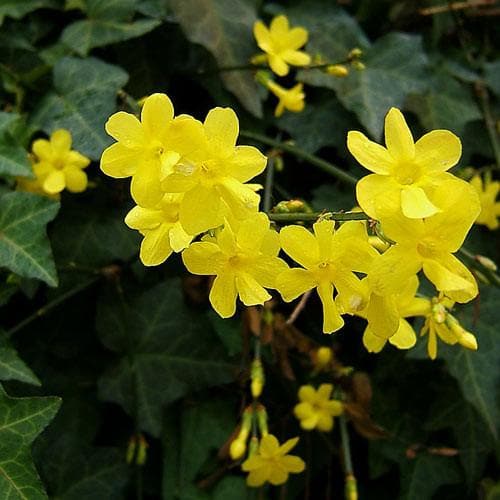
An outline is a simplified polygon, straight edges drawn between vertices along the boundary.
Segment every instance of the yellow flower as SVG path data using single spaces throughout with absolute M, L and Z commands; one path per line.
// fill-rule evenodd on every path
M 429 280 L 441 291 L 457 302 L 467 302 L 476 296 L 478 292 L 477 283 L 470 271 L 453 255 L 460 247 L 480 210 L 478 195 L 468 183 L 458 180 L 450 180 L 443 184 L 440 190 L 436 191 L 435 196 L 442 211 L 436 215 L 423 220 L 406 218 L 391 207 L 387 207 L 387 218 L 382 210 L 381 224 L 383 232 L 395 244 L 375 260 L 369 273 L 371 285 L 380 295 L 396 294 L 403 283 L 422 269 Z
M 294 413 L 297 419 L 299 419 L 301 427 L 305 430 L 311 430 L 317 428 L 319 431 L 328 432 L 332 430 L 334 423 L 333 417 L 340 415 L 343 411 L 343 406 L 341 402 L 336 400 L 330 399 L 333 388 L 333 384 L 321 384 L 317 391 L 312 385 L 305 385 L 300 387 L 298 394 L 300 402 L 294 408 Z
M 161 201 L 164 193 L 161 188 L 161 180 L 171 173 L 174 165 L 188 153 L 199 148 L 203 140 L 203 131 L 201 123 L 188 115 L 181 115 L 174 119 L 174 110 L 170 99 L 164 94 L 155 93 L 146 99 L 142 108 L 140 121 L 132 114 L 124 112 L 115 113 L 108 120 L 105 126 L 107 133 L 118 141 L 104 151 L 101 160 L 101 168 L 104 173 L 115 178 L 124 178 L 132 176 L 131 189 L 133 198 L 139 205 L 153 207 Z
M 34 193 L 48 197 L 56 200 L 60 199 L 60 193 L 48 194 L 43 188 L 42 181 L 38 178 L 33 179 L 24 177 L 16 177 L 16 190 Z
M 336 331 L 343 327 L 344 322 L 333 299 L 335 289 L 345 297 L 347 301 L 362 309 L 365 291 L 359 279 L 353 272 L 366 273 L 370 262 L 378 253 L 369 245 L 365 227 L 362 222 L 347 222 L 334 232 L 334 221 L 323 220 L 313 224 L 314 235 L 303 227 L 294 225 L 283 228 L 280 233 L 280 239 L 283 250 L 294 260 L 304 267 L 285 270 L 277 277 L 277 287 L 285 301 L 289 302 L 312 288 L 316 289 L 323 305 L 323 332 L 328 333 Z
M 182 198 L 182 194 L 165 194 L 159 204 L 153 208 L 147 208 L 139 206 L 134 207 L 127 215 L 124 222 L 131 228 L 140 231 L 144 238 L 141 244 L 140 254 L 140 258 L 144 265 L 149 266 L 155 266 L 160 264 L 166 260 L 173 252 L 179 252 L 186 248 L 191 242 L 193 237 L 186 233 L 179 221 L 179 208 Z
M 473 350 L 478 350 L 477 341 L 473 334 L 465 330 L 456 319 L 448 311 L 453 305 L 452 301 L 444 296 L 436 297 L 429 301 L 429 307 L 425 323 L 421 331 L 421 335 L 429 334 L 427 348 L 429 357 L 434 360 L 437 356 L 437 338 L 439 337 L 444 342 L 451 345 L 458 343 L 464 347 Z
M 253 186 L 245 183 L 262 172 L 265 168 L 267 160 L 254 146 L 235 146 L 239 131 L 238 117 L 231 108 L 214 108 L 208 114 L 203 125 L 205 136 L 203 147 L 182 159 L 174 168 L 174 172 L 165 179 L 162 185 L 166 192 L 185 192 L 180 208 L 180 221 L 188 233 L 197 234 L 223 224 L 224 212 L 226 205 L 237 219 L 244 219 L 257 211 L 260 199 Z
M 301 112 L 304 108 L 305 104 L 304 101 L 305 95 L 303 91 L 303 84 L 299 83 L 290 89 L 286 89 L 269 79 L 266 84 L 269 89 L 279 100 L 274 113 L 276 117 L 280 117 L 283 113 L 285 109 L 292 112 Z
M 289 65 L 296 66 L 305 66 L 310 64 L 311 60 L 310 56 L 304 52 L 297 50 L 307 43 L 308 35 L 307 30 L 301 27 L 295 27 L 290 29 L 287 17 L 283 15 L 279 15 L 272 19 L 269 30 L 262 21 L 256 21 L 254 25 L 254 33 L 258 46 L 266 53 L 268 62 L 273 72 L 280 76 L 284 76 L 288 74 L 289 70 Z
M 301 473 L 305 468 L 305 463 L 300 457 L 287 454 L 299 442 L 297 437 L 289 440 L 280 446 L 279 442 L 276 437 L 271 434 L 268 434 L 262 437 L 257 453 L 247 459 L 242 465 L 242 470 L 249 473 L 247 477 L 247 485 L 253 487 L 259 487 L 268 482 L 274 485 L 284 484 L 288 479 L 289 473 Z
M 425 316 L 429 310 L 428 299 L 415 297 L 419 284 L 417 276 L 412 276 L 398 294 L 385 297 L 372 293 L 367 308 L 358 314 L 366 319 L 368 323 L 363 336 L 363 343 L 368 352 L 379 353 L 388 341 L 399 349 L 408 349 L 414 346 L 416 342 L 416 335 L 414 329 L 405 318 L 416 316 Z
M 84 191 L 88 183 L 87 174 L 82 170 L 89 165 L 90 160 L 77 151 L 71 149 L 72 138 L 70 132 L 64 129 L 60 129 L 51 133 L 50 140 L 42 139 L 38 139 L 33 142 L 32 151 L 35 156 L 35 161 L 33 165 L 33 171 L 44 192 L 53 195 L 59 193 L 65 189 L 75 193 Z M 35 185 L 31 183 L 30 188 L 36 189 Z
M 352 155 L 366 168 L 374 173 L 362 178 L 357 185 L 357 200 L 362 209 L 371 217 L 378 219 L 379 208 L 391 203 L 407 217 L 417 219 L 431 216 L 439 212 L 441 208 L 432 195 L 440 185 L 452 175 L 445 172 L 457 163 L 461 155 L 461 144 L 458 137 L 446 130 L 435 130 L 426 134 L 415 143 L 401 111 L 392 107 L 385 119 L 385 140 L 387 148 L 369 140 L 365 135 L 357 131 L 348 132 L 347 146 Z
M 284 261 L 277 257 L 279 250 L 279 238 L 277 233 L 269 227 L 269 220 L 265 214 L 258 213 L 240 223 L 238 227 L 234 230 L 228 222 L 214 239 L 193 243 L 182 254 L 183 261 L 187 269 L 193 274 L 206 275 L 216 275 L 209 297 L 212 305 L 216 312 L 223 318 L 231 317 L 235 312 L 237 295 L 246 306 L 262 304 L 272 297 L 264 288 L 276 288 L 275 281 L 277 275 L 287 267 Z
M 499 226 L 498 218 L 500 215 L 500 202 L 496 201 L 500 188 L 500 182 L 486 179 L 484 183 L 479 173 L 470 180 L 470 183 L 478 193 L 481 205 L 481 212 L 475 223 L 477 224 L 486 225 L 491 230 L 497 229 Z

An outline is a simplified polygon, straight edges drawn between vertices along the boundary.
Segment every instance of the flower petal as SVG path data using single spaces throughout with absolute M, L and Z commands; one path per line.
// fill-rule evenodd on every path
M 268 29 L 262 21 L 259 20 L 254 23 L 253 29 L 253 33 L 258 45 L 263 51 L 267 52 L 271 50 L 272 46 L 272 41 L 270 33 Z
M 268 480 L 271 484 L 276 486 L 283 484 L 287 481 L 289 473 L 285 469 L 281 467 L 281 463 L 273 464 L 269 469 L 269 476 Z
M 300 438 L 296 437 L 288 440 L 279 447 L 279 452 L 282 456 L 285 455 L 294 448 L 297 444 Z
M 248 273 L 241 273 L 236 276 L 235 281 L 238 293 L 241 300 L 246 306 L 261 305 L 268 300 L 271 299 L 271 295 Z
M 404 215 L 409 218 L 416 219 L 430 217 L 441 210 L 433 204 L 428 198 L 425 192 L 422 188 L 411 185 L 407 185 L 401 191 L 401 207 Z
M 215 189 L 199 185 L 185 193 L 184 197 L 181 203 L 179 219 L 185 230 L 190 234 L 198 234 L 212 228 L 215 228 L 223 223 L 223 218 L 221 210 L 221 200 L 219 194 Z
M 289 49 L 295 50 L 300 48 L 307 43 L 308 39 L 308 31 L 301 27 L 294 27 L 288 31 L 283 42 Z
M 137 166 L 140 160 L 140 153 L 126 147 L 120 143 L 115 143 L 104 150 L 101 158 L 100 165 L 101 170 L 107 175 L 114 178 L 125 178 L 131 176 L 136 172 Z
M 275 436 L 271 434 L 267 434 L 262 437 L 259 448 L 259 453 L 264 457 L 272 457 L 276 455 L 279 451 L 280 447 L 279 442 Z
M 211 275 L 218 274 L 221 270 L 222 259 L 223 259 L 220 249 L 216 244 L 209 242 L 194 242 L 182 253 L 182 260 L 188 271 L 193 274 L 204 275 Z
M 174 116 L 174 109 L 171 101 L 166 94 L 159 93 L 154 93 L 147 98 L 144 103 L 141 112 L 141 121 L 145 130 L 150 137 L 160 137 L 165 129 L 168 127 L 170 121 L 172 121 Z
M 235 146 L 239 131 L 239 125 L 236 113 L 230 108 L 217 107 L 210 110 L 207 115 L 204 122 L 204 127 L 206 135 L 211 147 L 219 154 L 223 156 L 228 156 L 232 151 Z
M 447 130 L 433 130 L 422 137 L 415 143 L 415 160 L 421 168 L 428 172 L 442 172 L 446 171 L 458 163 L 462 153 L 461 140 L 454 134 Z
M 257 212 L 260 201 L 260 196 L 251 189 L 251 188 L 231 177 L 225 177 L 216 187 L 222 198 L 224 200 L 235 217 L 239 219 L 244 219 Z
M 281 38 L 286 37 L 289 30 L 289 23 L 288 18 L 284 15 L 278 15 L 273 18 L 270 24 L 270 31 L 273 38 Z
M 262 466 L 259 468 L 251 471 L 247 477 L 246 481 L 248 486 L 253 487 L 259 487 L 263 485 L 269 479 L 270 469 L 266 466 Z
M 310 55 L 302 51 L 294 50 L 287 50 L 281 53 L 282 59 L 287 63 L 294 66 L 306 66 L 310 64 L 311 60 Z
M 361 208 L 366 214 L 375 219 L 379 218 L 378 210 L 390 207 L 394 210 L 398 210 L 400 205 L 400 186 L 395 182 L 393 178 L 388 176 L 375 174 L 370 174 L 360 179 L 356 186 L 356 195 L 358 203 Z
M 292 455 L 282 456 L 281 462 L 284 467 L 288 472 L 295 473 L 299 473 L 305 470 L 305 463 L 300 457 Z
M 324 282 L 318 285 L 317 290 L 323 306 L 323 333 L 331 333 L 337 331 L 344 325 L 344 321 L 339 313 L 333 298 L 333 284 Z
M 284 270 L 276 279 L 276 287 L 286 302 L 290 302 L 307 291 L 317 286 L 317 281 L 312 273 L 304 269 L 296 268 Z
M 43 188 L 47 193 L 52 194 L 58 193 L 64 190 L 65 186 L 65 176 L 62 170 L 54 170 L 49 173 L 43 182 Z
M 393 336 L 389 338 L 389 342 L 393 345 L 400 349 L 409 349 L 415 345 L 416 341 L 416 336 L 415 332 L 410 324 L 405 319 L 401 318 L 398 329 Z
M 397 160 L 404 160 L 413 159 L 415 155 L 415 146 L 411 132 L 400 110 L 396 108 L 391 108 L 385 118 L 385 140 L 387 149 L 393 158 Z
M 282 259 L 275 257 L 261 256 L 256 262 L 249 266 L 248 271 L 263 287 L 275 289 L 277 288 L 277 277 L 284 271 L 288 269 L 287 264 Z
M 53 153 L 51 145 L 49 141 L 45 139 L 38 139 L 33 142 L 32 146 L 32 150 L 35 155 L 41 160 L 46 160 L 51 161 Z
M 362 133 L 358 131 L 349 131 L 347 139 L 347 146 L 349 151 L 360 164 L 369 170 L 377 174 L 388 175 L 394 163 L 393 159 L 386 148 L 370 140 Z
M 236 146 L 233 156 L 230 157 L 227 164 L 231 176 L 241 182 L 247 182 L 264 171 L 267 163 L 267 157 L 262 154 L 257 148 L 250 146 Z
M 385 345 L 387 341 L 386 339 L 376 336 L 371 330 L 369 326 L 367 326 L 364 332 L 363 337 L 363 344 L 369 353 L 377 353 L 381 351 Z
M 171 226 L 168 224 L 161 224 L 158 228 L 146 231 L 140 250 L 140 259 L 145 266 L 156 266 L 164 262 L 172 253 L 172 249 L 170 246 L 168 234 Z
M 125 222 L 129 228 L 138 230 L 153 229 L 159 226 L 164 221 L 163 212 L 160 210 L 146 208 L 138 206 L 134 206 L 127 214 L 125 218 Z
M 212 286 L 209 296 L 210 301 L 215 311 L 223 318 L 228 318 L 233 316 L 236 310 L 236 306 L 237 292 L 235 282 L 235 276 L 231 273 L 222 273 L 216 277 Z
M 316 391 L 313 386 L 309 385 L 304 385 L 299 388 L 298 395 L 299 400 L 303 402 L 314 403 L 316 400 Z
M 307 268 L 315 266 L 319 261 L 319 250 L 317 241 L 311 232 L 301 226 L 291 225 L 283 228 L 280 232 L 280 241 L 283 249 L 294 261 Z
M 334 231 L 334 221 L 328 220 L 322 220 L 317 222 L 313 225 L 313 229 L 314 233 L 316 239 L 319 252 L 319 259 L 322 261 L 326 261 L 330 259 L 332 251 L 332 246 Z
M 73 166 L 66 166 L 63 171 L 65 176 L 65 180 L 66 188 L 71 192 L 76 193 L 83 192 L 87 188 L 88 182 L 87 174 L 81 169 L 77 167 Z
M 54 153 L 59 154 L 67 153 L 70 151 L 71 147 L 72 140 L 71 135 L 69 131 L 65 129 L 58 129 L 51 134 L 50 139 L 50 144 Z
M 179 252 L 188 247 L 192 240 L 194 236 L 188 234 L 184 229 L 180 223 L 181 222 L 176 222 L 171 228 L 169 235 L 170 245 L 174 252 Z
M 289 71 L 289 66 L 279 55 L 269 54 L 268 59 L 270 68 L 276 75 L 281 76 L 286 76 Z
M 387 339 L 394 335 L 399 327 L 400 320 L 400 316 L 398 312 L 397 304 L 395 295 L 382 296 L 375 293 L 371 293 L 370 300 L 365 312 L 365 316 L 368 322 L 372 333 L 384 339 Z
M 105 124 L 105 128 L 108 134 L 112 136 L 116 140 L 122 143 L 125 147 L 134 148 L 142 148 L 145 140 L 144 130 L 139 120 L 132 114 L 121 111 L 112 115 Z
M 161 188 L 159 176 L 160 172 L 159 165 L 155 162 L 152 161 L 139 164 L 132 178 L 131 187 L 131 194 L 135 202 L 139 205 L 147 207 L 154 207 L 160 202 L 163 197 L 164 193 Z

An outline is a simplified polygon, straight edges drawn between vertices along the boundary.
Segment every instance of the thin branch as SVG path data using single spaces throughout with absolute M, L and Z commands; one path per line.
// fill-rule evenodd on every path
M 332 212 L 322 211 L 324 212 L 302 213 L 268 213 L 269 219 L 276 222 L 295 222 L 300 221 L 307 222 L 311 221 L 314 222 L 321 218 L 338 221 L 363 220 L 370 220 L 369 216 L 362 212 Z
M 305 307 L 310 296 L 312 292 L 311 289 L 303 294 L 299 302 L 292 312 L 288 319 L 286 320 L 286 324 L 288 325 L 292 325 L 303 310 Z

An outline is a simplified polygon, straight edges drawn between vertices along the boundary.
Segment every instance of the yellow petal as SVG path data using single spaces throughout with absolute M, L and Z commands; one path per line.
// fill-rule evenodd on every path
M 291 65 L 296 66 L 306 66 L 310 64 L 311 60 L 310 56 L 304 52 L 296 50 L 287 50 L 283 52 L 282 51 L 281 56 L 285 62 Z
M 138 119 L 132 114 L 120 111 L 111 116 L 106 123 L 105 128 L 108 134 L 120 142 L 126 147 L 131 148 L 141 148 L 145 141 L 144 131 L 142 126 Z
M 165 192 L 176 193 L 181 193 L 186 192 L 194 188 L 198 184 L 198 180 L 196 175 L 186 175 L 182 173 L 174 173 L 167 176 L 161 183 L 161 187 Z M 191 167 L 194 169 L 196 167 Z M 179 168 L 179 165 L 176 166 Z
M 231 273 L 222 273 L 216 277 L 212 286 L 209 296 L 210 301 L 215 311 L 223 318 L 228 318 L 234 315 L 236 308 L 237 291 L 235 284 L 235 276 Z
M 360 164 L 369 170 L 377 174 L 388 175 L 394 163 L 394 160 L 389 153 L 386 148 L 368 139 L 365 135 L 358 131 L 349 131 L 347 139 L 347 146 L 349 151 Z
M 174 109 L 171 101 L 166 94 L 158 93 L 154 93 L 147 98 L 144 103 L 141 112 L 141 121 L 145 130 L 150 136 L 159 137 L 168 126 L 170 121 L 173 120 L 174 114 Z
M 197 242 L 190 245 L 182 254 L 182 260 L 188 271 L 193 274 L 204 275 L 213 275 L 221 272 L 223 259 L 219 248 L 216 244 L 208 242 Z
M 300 48 L 307 43 L 308 37 L 308 31 L 301 27 L 295 27 L 288 31 L 283 42 L 286 47 L 290 49 L 295 50 Z
M 69 152 L 71 148 L 72 139 L 69 131 L 65 129 L 58 129 L 51 134 L 50 139 L 50 144 L 55 154 L 61 154 Z
M 51 161 L 53 153 L 51 145 L 49 141 L 45 139 L 38 139 L 33 142 L 32 146 L 32 150 L 35 155 L 41 160 L 46 160 Z
M 88 182 L 86 173 L 79 168 L 72 166 L 64 168 L 65 181 L 66 187 L 70 192 L 76 193 L 83 192 L 87 188 Z
M 125 222 L 129 228 L 138 230 L 153 229 L 159 226 L 164 221 L 163 214 L 161 210 L 152 209 L 136 206 L 128 212 L 125 218 Z
M 370 174 L 359 180 L 356 186 L 356 196 L 359 205 L 364 212 L 372 218 L 377 219 L 379 216 L 377 210 L 380 209 L 387 211 L 387 207 L 391 207 L 393 211 L 398 210 L 400 206 L 400 186 L 395 182 L 393 178 L 388 176 L 375 174 Z
M 260 443 L 259 449 L 259 453 L 264 457 L 272 457 L 276 455 L 279 451 L 280 446 L 279 442 L 275 436 L 271 434 L 266 434 L 268 435 L 263 436 Z
M 370 297 L 370 301 L 366 310 L 365 315 L 371 330 L 374 334 L 384 339 L 387 339 L 394 335 L 399 327 L 400 320 L 395 295 L 382 296 L 375 293 L 372 293 Z
M 138 165 L 137 169 L 132 178 L 131 187 L 131 194 L 135 202 L 139 205 L 147 207 L 154 207 L 160 202 L 163 197 L 164 193 L 161 188 L 159 176 L 160 173 L 159 164 L 151 161 L 151 162 L 142 163 Z
M 281 467 L 281 464 L 273 464 L 269 470 L 269 476 L 268 480 L 271 484 L 276 486 L 283 484 L 287 481 L 289 473 Z
M 334 421 L 331 415 L 323 413 L 320 413 L 319 416 L 317 424 L 317 429 L 322 432 L 329 432 L 331 431 L 333 427 Z
M 67 155 L 67 163 L 71 165 L 79 168 L 83 168 L 87 167 L 90 163 L 90 159 L 86 157 L 80 153 L 76 151 L 72 150 Z
M 267 159 L 258 149 L 251 146 L 237 146 L 234 151 L 233 157 L 232 155 L 228 161 L 228 164 L 230 175 L 241 182 L 246 182 L 252 179 L 264 171 L 267 163 Z
M 298 473 L 302 472 L 305 468 L 305 464 L 303 460 L 299 457 L 292 455 L 282 457 L 281 462 L 287 471 L 293 473 Z
M 43 183 L 43 189 L 48 193 L 53 194 L 61 192 L 65 187 L 65 177 L 64 173 L 60 170 L 54 170 L 48 174 Z
M 158 228 L 146 231 L 145 236 L 142 242 L 140 250 L 140 259 L 145 266 L 155 266 L 162 263 L 171 255 L 172 251 L 169 242 L 168 233 L 170 229 L 170 224 L 161 224 Z
M 273 18 L 270 25 L 270 30 L 273 38 L 277 38 L 286 37 L 289 30 L 289 23 L 288 18 L 284 15 L 278 15 Z
M 316 392 L 313 386 L 309 385 L 304 385 L 299 388 L 298 395 L 299 400 L 303 402 L 314 403 L 316 400 Z
M 276 280 L 276 287 L 286 302 L 290 302 L 307 291 L 313 288 L 317 285 L 317 281 L 312 273 L 304 269 L 296 268 L 288 269 L 279 274 Z
M 409 323 L 405 319 L 401 318 L 398 329 L 394 335 L 389 338 L 389 342 L 393 345 L 400 349 L 409 349 L 415 345 L 416 341 L 416 335 L 413 329 Z
M 332 250 L 332 246 L 334 227 L 334 221 L 326 220 L 322 220 L 317 222 L 313 226 L 313 228 L 316 239 L 319 252 L 319 260 L 324 261 L 330 259 Z
M 288 269 L 287 264 L 281 259 L 277 257 L 262 256 L 248 268 L 248 272 L 263 286 L 267 288 L 277 289 L 277 277 L 284 271 Z
M 272 46 L 272 42 L 269 30 L 267 28 L 262 21 L 259 20 L 254 23 L 253 29 L 253 33 L 258 45 L 263 51 L 268 52 Z
M 189 234 L 198 234 L 209 229 L 217 227 L 223 223 L 223 219 L 221 211 L 221 200 L 219 195 L 215 189 L 209 188 L 199 185 L 189 191 L 185 194 L 181 204 L 179 218 L 182 225 Z
M 388 204 L 384 207 L 380 206 L 378 209 L 379 218 L 381 222 L 381 228 L 385 236 L 390 240 L 407 245 L 416 246 L 424 237 L 426 233 L 426 224 L 420 219 L 410 219 L 404 216 L 401 211 L 393 211 L 393 205 Z
M 404 187 L 401 191 L 401 206 L 403 214 L 407 217 L 412 219 L 425 218 L 434 215 L 441 210 L 433 204 L 428 198 L 424 190 L 416 186 L 410 185 Z
M 240 298 L 243 303 L 248 306 L 263 304 L 272 297 L 249 273 L 242 273 L 237 275 L 235 281 L 237 290 Z
M 415 155 L 415 146 L 411 132 L 401 112 L 396 108 L 391 108 L 387 114 L 385 120 L 385 140 L 387 148 L 392 157 L 398 160 L 402 160 L 413 159 Z
M 330 283 L 320 283 L 317 289 L 319 296 L 323 306 L 323 333 L 331 333 L 340 329 L 344 324 L 344 322 L 338 311 L 335 303 L 333 299 L 333 285 Z
M 279 447 L 279 454 L 281 455 L 285 455 L 294 448 L 297 444 L 300 438 L 296 437 L 288 440 L 283 444 Z
M 217 107 L 209 111 L 204 122 L 204 127 L 207 137 L 212 148 L 221 155 L 226 156 L 230 154 L 235 146 L 239 131 L 238 119 L 236 113 L 230 108 L 225 108 Z
M 107 175 L 114 178 L 123 178 L 131 176 L 136 172 L 137 166 L 140 160 L 140 153 L 126 147 L 120 143 L 115 143 L 104 150 L 101 158 L 100 167 L 103 172 Z
M 235 217 L 239 219 L 243 219 L 248 217 L 257 212 L 260 201 L 260 196 L 249 187 L 231 177 L 225 177 L 216 187 L 216 188 L 222 198 L 228 206 Z
M 326 400 L 330 399 L 333 389 L 333 385 L 331 384 L 321 384 L 317 390 L 317 394 L 319 399 Z
M 421 168 L 425 169 L 426 172 L 441 172 L 446 171 L 458 163 L 461 156 L 462 150 L 460 139 L 454 134 L 447 130 L 433 130 L 422 137 L 415 143 L 415 160 Z
M 179 222 L 176 222 L 171 228 L 169 234 L 170 245 L 174 252 L 179 252 L 184 249 L 188 247 L 192 240 L 193 236 L 187 233 Z
M 283 249 L 294 261 L 307 268 L 315 266 L 319 261 L 319 250 L 317 241 L 311 232 L 301 226 L 292 225 L 284 227 L 280 232 L 280 241 Z
M 165 148 L 177 152 L 180 156 L 187 157 L 189 161 L 197 162 L 203 159 L 206 146 L 205 130 L 203 124 L 199 121 L 188 115 L 180 115 L 173 120 L 165 131 L 165 135 L 163 138 Z
M 281 76 L 286 76 L 289 71 L 289 67 L 287 63 L 279 56 L 270 53 L 268 60 L 269 60 L 269 64 L 272 70 L 276 75 Z
M 268 467 L 263 466 L 250 472 L 246 480 L 248 486 L 253 487 L 259 487 L 263 485 L 268 479 L 270 472 Z
M 433 360 L 436 359 L 437 355 L 437 340 L 435 332 L 431 329 L 429 332 L 429 335 L 427 349 L 429 357 Z
M 369 326 L 367 326 L 364 332 L 363 337 L 363 344 L 367 350 L 369 352 L 373 353 L 377 353 L 381 351 L 385 345 L 387 341 L 386 339 L 376 336 L 371 330 Z

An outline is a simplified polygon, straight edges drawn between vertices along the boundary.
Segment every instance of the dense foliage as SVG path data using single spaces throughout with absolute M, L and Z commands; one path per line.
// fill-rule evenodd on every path
M 289 0 L 279 3 L 254 0 L 0 0 L 0 244 L 2 328 L 0 343 L 0 499 L 143 499 L 340 498 L 363 499 L 495 498 L 500 495 L 499 461 L 500 449 L 500 348 L 496 347 L 500 280 L 494 262 L 499 260 L 497 180 L 500 166 L 500 76 L 498 7 L 488 1 L 453 2 Z M 380 206 L 392 196 L 386 188 L 376 204 L 373 190 L 355 195 L 356 180 L 368 174 L 361 166 L 366 137 L 383 144 L 385 119 L 404 120 L 393 107 L 402 110 L 415 139 L 437 128 L 452 131 L 462 142 L 461 159 L 446 165 L 456 178 L 440 196 L 443 203 L 458 198 L 451 227 L 465 235 L 473 219 L 477 219 L 458 255 L 473 273 L 466 292 L 447 293 L 457 302 L 448 327 L 459 336 L 431 348 L 430 317 L 409 319 L 408 327 L 427 334 L 409 351 L 367 340 L 366 320 L 348 315 L 328 318 L 323 291 L 291 303 L 292 278 L 260 286 L 263 307 L 224 303 L 226 283 L 219 282 L 217 299 L 209 295 L 214 280 L 200 271 L 207 253 L 231 233 L 246 232 L 248 254 L 264 255 L 266 269 L 283 269 L 297 253 L 294 243 L 315 221 L 316 236 L 334 226 L 329 218 L 380 219 Z M 212 200 L 193 196 L 185 208 L 176 194 L 168 203 L 180 204 L 182 228 L 161 249 L 148 231 L 154 213 L 133 206 L 129 179 L 109 179 L 119 161 L 105 152 L 121 143 L 136 153 L 138 146 L 108 119 L 118 111 L 138 115 L 158 93 L 168 94 L 178 114 L 189 114 L 202 121 L 213 107 L 231 107 L 239 118 L 240 143 L 257 147 L 245 150 L 258 176 L 245 185 L 247 199 L 269 215 L 280 230 L 282 252 L 255 249 L 252 237 L 269 230 L 268 217 L 261 212 L 249 229 L 211 215 Z M 296 32 L 285 57 L 270 56 L 268 25 L 279 14 L 309 33 Z M 378 252 L 401 245 L 397 231 L 366 223 Z M 419 300 L 450 290 L 424 266 Z M 137 186 L 131 190 L 138 205 L 154 197 L 154 182 Z M 418 212 L 408 203 L 407 217 L 431 217 L 436 209 L 425 197 Z M 393 277 L 392 288 L 417 290 L 411 272 Z M 336 257 L 340 263 L 365 250 L 352 246 Z M 457 145 L 451 134 L 439 136 L 458 160 Z M 197 125 L 193 123 L 183 147 L 196 143 Z M 475 211 L 470 192 L 480 192 L 481 215 Z M 247 210 L 230 197 L 223 200 L 234 212 Z M 388 283 L 387 274 L 379 271 L 380 290 Z M 235 123 L 225 110 L 218 123 Z M 209 235 L 177 254 L 208 229 Z M 359 203 L 367 215 L 351 211 Z M 408 263 L 411 257 L 403 252 L 397 258 Z M 256 434 L 263 435 L 257 456 Z M 225 221 L 223 232 L 212 232 Z

